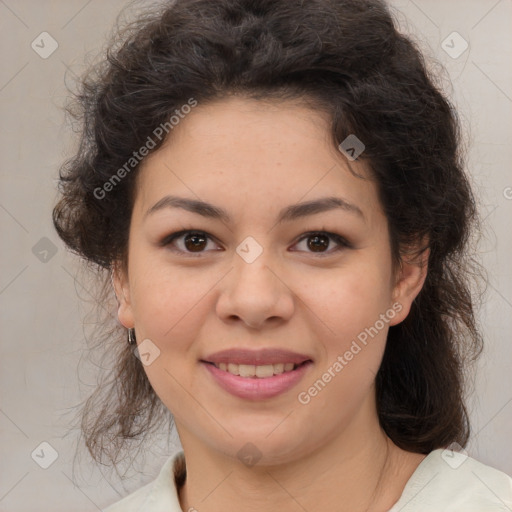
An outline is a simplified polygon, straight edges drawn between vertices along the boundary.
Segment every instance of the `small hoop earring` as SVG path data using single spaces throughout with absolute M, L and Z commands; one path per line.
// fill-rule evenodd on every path
M 128 331 L 128 344 L 131 345 L 136 345 L 135 329 L 133 328 L 129 328 Z

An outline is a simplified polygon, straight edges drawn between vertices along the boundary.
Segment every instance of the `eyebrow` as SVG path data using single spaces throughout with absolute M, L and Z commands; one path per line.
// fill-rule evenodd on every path
M 277 224 L 287 221 L 291 221 L 311 215 L 336 209 L 341 209 L 347 212 L 358 216 L 365 221 L 365 216 L 359 207 L 339 197 L 330 196 L 309 201 L 295 204 L 283 208 L 278 215 Z M 219 207 L 203 201 L 169 195 L 162 198 L 144 213 L 144 219 L 158 211 L 167 208 L 180 208 L 200 215 L 204 217 L 220 220 L 226 223 L 231 223 L 231 218 L 227 211 Z

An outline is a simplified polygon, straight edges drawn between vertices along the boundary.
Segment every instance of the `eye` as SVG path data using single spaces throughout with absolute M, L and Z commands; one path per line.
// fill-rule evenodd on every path
M 213 241 L 212 237 L 203 231 L 187 230 L 174 233 L 166 237 L 161 243 L 162 246 L 170 246 L 174 245 L 179 247 L 177 248 L 170 248 L 175 252 L 193 255 L 202 253 L 207 246 L 209 241 Z
M 214 241 L 213 237 L 204 231 L 192 230 L 185 230 L 171 234 L 164 238 L 160 244 L 163 246 L 170 246 L 173 252 L 194 256 L 198 256 L 205 252 L 209 241 Z M 306 240 L 307 252 L 317 253 L 320 257 L 334 253 L 346 248 L 351 248 L 351 245 L 345 238 L 338 234 L 324 231 L 306 232 L 302 237 L 295 245 L 295 247 Z M 333 241 L 338 245 L 333 250 L 327 251 L 331 241 Z M 223 249 L 211 249 L 216 251 Z
M 323 254 L 328 255 L 346 248 L 350 248 L 351 244 L 343 237 L 337 234 L 324 231 L 320 231 L 316 232 L 311 232 L 307 233 L 299 240 L 298 244 L 299 244 L 306 240 L 306 246 L 310 251 L 309 252 L 318 253 L 322 258 Z M 330 246 L 330 241 L 334 241 L 338 246 L 329 251 L 325 250 Z

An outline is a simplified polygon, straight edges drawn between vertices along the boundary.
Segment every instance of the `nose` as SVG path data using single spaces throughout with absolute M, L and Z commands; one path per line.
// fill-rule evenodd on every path
M 280 274 L 279 269 L 269 261 L 264 252 L 253 263 L 247 263 L 235 253 L 234 268 L 222 282 L 222 288 L 217 301 L 216 310 L 217 314 L 224 322 L 235 323 L 242 322 L 247 326 L 254 329 L 261 329 L 267 324 L 280 324 L 290 319 L 294 311 L 294 296 L 290 286 Z

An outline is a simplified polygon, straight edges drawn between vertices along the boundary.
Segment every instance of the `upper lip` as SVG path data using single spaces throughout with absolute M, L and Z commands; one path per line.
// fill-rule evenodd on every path
M 229 349 L 216 352 L 202 359 L 203 361 L 217 364 L 222 363 L 226 363 L 252 365 L 263 365 L 285 363 L 289 363 L 300 364 L 311 359 L 309 356 L 283 349 L 262 349 L 258 350 L 242 349 Z

